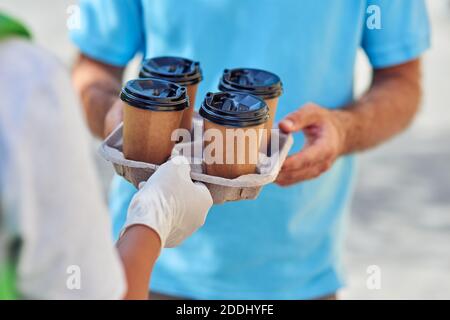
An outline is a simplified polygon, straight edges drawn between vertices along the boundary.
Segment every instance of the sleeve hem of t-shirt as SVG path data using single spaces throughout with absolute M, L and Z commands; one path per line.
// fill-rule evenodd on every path
M 75 33 L 71 33 L 70 37 L 73 43 L 77 46 L 81 53 L 91 58 L 102 62 L 108 64 L 113 65 L 118 67 L 122 67 L 126 66 L 129 61 L 134 57 L 134 53 L 131 57 L 129 54 L 118 52 L 117 48 L 114 48 L 110 46 L 100 44 L 96 44 L 90 41 L 85 38 L 81 38 Z
M 406 43 L 399 44 L 394 46 L 384 47 L 380 49 L 369 50 L 365 50 L 371 64 L 375 68 L 383 68 L 401 64 L 419 57 L 422 54 L 430 47 L 430 39 L 429 35 L 425 35 L 419 39 L 420 40 L 415 39 Z

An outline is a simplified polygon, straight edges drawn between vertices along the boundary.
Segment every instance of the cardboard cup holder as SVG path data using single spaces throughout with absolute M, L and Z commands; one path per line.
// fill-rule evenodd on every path
M 283 133 L 278 130 L 272 132 L 271 139 L 278 139 L 279 143 L 278 151 L 268 156 L 260 152 L 259 161 L 257 168 L 257 172 L 253 174 L 244 175 L 234 179 L 227 179 L 220 177 L 204 174 L 202 160 L 191 156 L 191 176 L 192 180 L 204 183 L 208 188 L 211 193 L 214 203 L 218 204 L 230 201 L 237 201 L 247 199 L 256 199 L 263 186 L 272 183 L 276 178 L 285 159 L 293 143 L 292 135 Z M 104 140 L 100 146 L 99 151 L 103 158 L 112 163 L 117 174 L 123 177 L 137 188 L 139 183 L 145 181 L 158 169 L 158 165 L 125 159 L 122 150 L 123 138 L 122 140 L 123 128 L 123 124 L 121 124 Z M 176 144 L 173 150 L 172 155 L 182 154 L 188 148 L 201 148 L 202 143 L 201 138 L 189 143 L 180 143 Z M 195 114 L 193 122 L 194 130 L 200 130 L 202 132 L 203 122 L 202 118 Z

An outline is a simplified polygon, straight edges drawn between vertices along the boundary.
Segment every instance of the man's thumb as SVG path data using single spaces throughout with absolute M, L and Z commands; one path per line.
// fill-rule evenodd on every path
M 291 113 L 284 119 L 279 123 L 279 127 L 283 132 L 288 133 L 295 132 L 303 129 L 306 127 L 316 123 L 320 119 L 319 112 L 321 108 L 314 104 L 310 103 L 305 105 L 299 109 Z

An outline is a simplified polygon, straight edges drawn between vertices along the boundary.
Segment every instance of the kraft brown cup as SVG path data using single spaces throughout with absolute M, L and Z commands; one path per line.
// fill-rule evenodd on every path
M 172 132 L 180 127 L 181 120 L 183 116 L 183 111 L 152 111 L 140 109 L 125 104 L 124 112 L 123 127 L 123 152 L 126 159 L 155 164 L 159 165 L 167 161 L 170 156 L 175 143 L 171 138 Z
M 185 110 L 182 118 L 180 127 L 191 131 L 192 127 L 192 123 L 195 106 L 196 95 L 199 83 L 202 81 L 203 77 L 199 62 L 181 57 L 163 56 L 144 60 L 139 75 L 141 78 L 152 77 L 172 82 L 182 86 L 186 87 L 190 103 L 190 107 Z
M 201 106 L 199 113 L 203 118 L 203 143 L 204 149 L 203 156 L 205 172 L 210 175 L 217 176 L 229 179 L 233 179 L 246 174 L 256 173 L 260 148 L 269 114 L 268 108 L 264 100 L 246 93 L 232 92 L 222 92 L 220 93 L 208 93 Z M 222 144 L 215 140 L 220 139 Z
M 121 97 L 124 103 L 123 136 L 123 152 L 126 159 L 154 164 L 158 165 L 164 163 L 170 156 L 175 143 L 172 137 L 173 132 L 179 128 L 181 123 L 184 111 L 189 106 L 188 99 L 186 95 L 186 88 L 182 87 L 170 82 L 158 79 L 147 78 L 145 79 L 137 79 L 129 81 L 122 90 Z
M 235 128 L 218 125 L 207 120 L 204 120 L 204 131 L 211 129 L 216 129 L 220 131 L 223 138 L 223 149 L 218 151 L 223 154 L 219 157 L 222 158 L 224 163 L 211 163 L 211 161 L 206 155 L 204 161 L 205 163 L 205 170 L 207 174 L 221 177 L 229 179 L 233 179 L 243 175 L 256 173 L 259 151 L 262 139 L 262 136 L 265 126 L 264 124 L 256 126 L 244 128 Z M 247 138 L 244 142 L 244 151 L 245 156 L 244 163 L 238 163 L 238 145 L 239 147 L 238 139 L 235 135 L 233 141 L 228 141 L 226 133 L 227 130 L 244 130 L 244 135 L 250 130 L 255 130 L 257 139 L 256 143 L 253 146 Z M 228 153 L 233 152 L 234 156 L 233 163 L 231 164 L 226 163 L 226 156 Z M 204 144 L 205 148 L 213 141 L 205 141 Z M 253 157 L 257 161 L 251 161 Z
M 226 92 L 245 92 L 257 96 L 265 101 L 269 109 L 270 117 L 266 125 L 267 133 L 265 136 L 263 143 L 265 143 L 270 151 L 269 141 L 270 143 L 271 130 L 273 127 L 275 117 L 279 98 L 283 90 L 283 86 L 279 77 L 275 74 L 265 70 L 249 68 L 237 68 L 233 69 L 225 69 L 218 86 L 219 90 Z

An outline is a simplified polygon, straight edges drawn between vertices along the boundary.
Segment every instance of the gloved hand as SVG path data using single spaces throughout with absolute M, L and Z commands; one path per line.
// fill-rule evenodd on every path
M 186 158 L 179 156 L 172 159 L 161 166 L 158 169 L 143 186 L 139 185 L 140 189 L 135 195 L 132 200 L 128 210 L 127 219 L 122 233 L 129 227 L 136 224 L 145 225 L 156 231 L 161 239 L 162 247 L 175 247 L 188 237 L 204 224 L 208 211 L 213 203 L 211 195 L 205 185 L 198 182 L 194 183 L 190 177 L 190 167 Z

